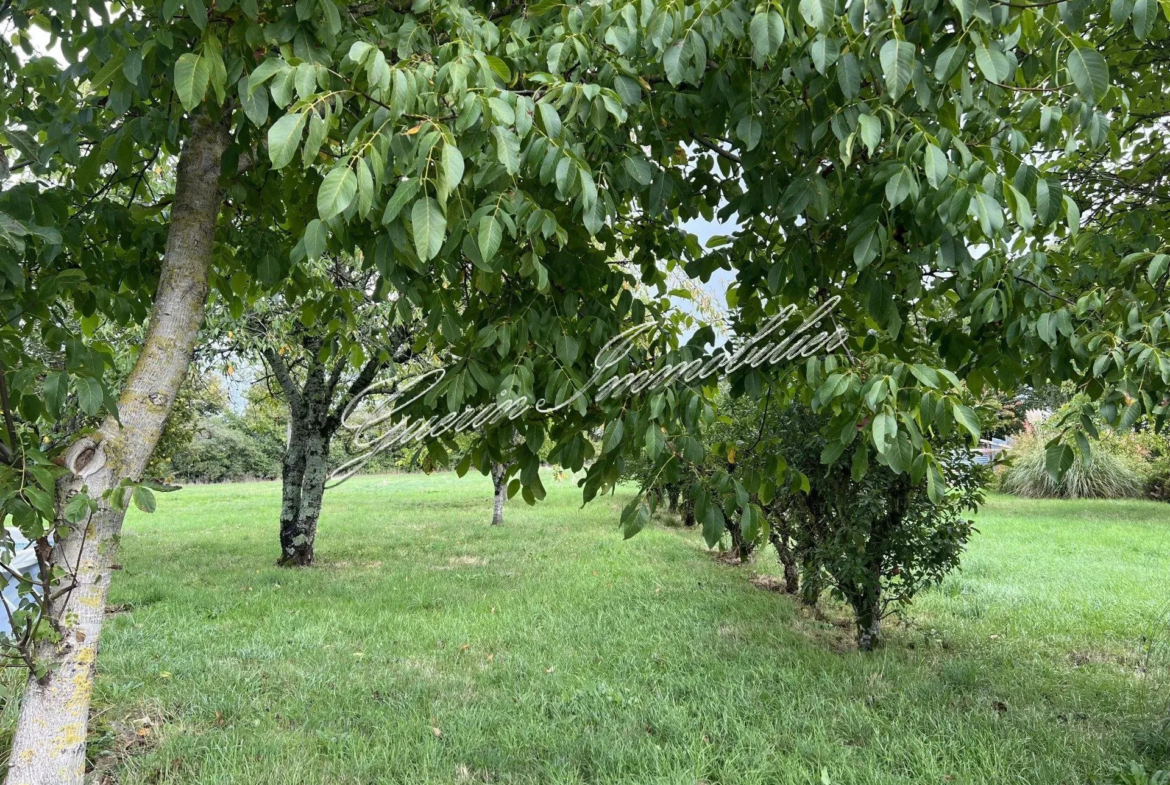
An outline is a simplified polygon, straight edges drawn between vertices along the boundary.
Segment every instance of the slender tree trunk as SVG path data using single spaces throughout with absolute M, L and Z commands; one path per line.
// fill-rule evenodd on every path
M 5 785 L 79 785 L 83 782 L 88 719 L 100 633 L 124 511 L 114 509 L 101 496 L 126 478 L 139 479 L 156 445 L 187 370 L 204 311 L 215 230 L 222 199 L 218 184 L 221 160 L 229 139 L 223 127 L 199 118 L 180 156 L 168 241 L 148 331 L 140 354 L 118 400 L 121 423 L 109 417 L 93 437 L 84 437 L 68 450 L 65 463 L 74 475 L 58 484 L 58 506 L 85 485 L 90 497 L 100 500 L 98 510 L 87 520 L 69 527 L 69 534 L 51 549 L 51 565 L 74 573 L 75 589 L 50 604 L 50 618 L 60 633 L 60 641 L 40 644 L 36 659 L 47 669 L 42 677 L 29 676 L 14 737 Z
M 798 593 L 800 589 L 799 570 L 795 553 L 788 536 L 782 533 L 774 526 L 770 532 L 769 537 L 776 550 L 779 561 L 783 568 L 786 592 L 794 595 Z
M 507 497 L 507 485 L 506 481 L 507 465 L 493 462 L 491 470 L 494 492 L 494 504 L 492 525 L 502 525 L 504 521 L 504 509 Z
M 696 525 L 695 511 L 694 502 L 688 497 L 683 504 L 683 514 L 684 526 L 688 527 L 692 527 Z
M 304 482 L 306 464 L 305 455 L 305 438 L 303 424 L 290 414 L 290 435 L 285 455 L 282 462 L 282 504 L 280 516 L 280 534 L 281 556 L 278 563 L 283 564 L 295 558 L 297 553 L 296 540 L 302 500 L 302 489 Z
M 679 503 L 680 489 L 678 485 L 671 484 L 667 487 L 668 505 L 668 511 L 672 513 L 677 513 Z
M 802 563 L 803 567 L 800 572 L 802 579 L 800 589 L 801 602 L 806 606 L 813 607 L 817 605 L 820 596 L 824 588 L 824 580 L 820 568 L 811 555 L 806 553 Z
M 731 537 L 732 547 L 740 563 L 746 563 L 751 560 L 754 547 L 754 543 L 747 541 L 743 536 L 741 528 L 738 523 L 725 515 L 726 527 Z
M 858 648 L 862 651 L 872 651 L 881 645 L 881 615 L 879 598 L 876 593 L 871 592 L 862 595 L 854 604 L 856 619 L 858 642 Z

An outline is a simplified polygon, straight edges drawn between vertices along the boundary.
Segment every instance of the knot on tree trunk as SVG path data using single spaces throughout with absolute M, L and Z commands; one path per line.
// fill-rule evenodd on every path
M 72 444 L 65 453 L 63 460 L 64 466 L 74 475 L 83 479 L 92 475 L 101 469 L 106 463 L 105 450 L 103 444 L 89 437 L 83 437 Z

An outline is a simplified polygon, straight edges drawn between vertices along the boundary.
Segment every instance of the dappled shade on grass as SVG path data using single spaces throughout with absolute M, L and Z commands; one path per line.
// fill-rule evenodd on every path
M 360 477 L 326 495 L 314 568 L 293 572 L 272 567 L 280 488 L 274 483 L 196 487 L 162 498 L 156 515 L 132 514 L 111 599 L 126 609 L 111 617 L 100 660 L 97 699 L 107 725 L 152 718 L 145 740 L 117 766 L 120 783 L 267 783 L 810 783 L 826 772 L 832 783 L 1081 783 L 1108 765 L 1157 752 L 1156 717 L 1166 710 L 1166 578 L 1170 560 L 1170 506 L 1145 503 L 1039 502 L 997 497 L 983 515 L 964 569 L 911 608 L 911 626 L 892 624 L 886 649 L 874 655 L 857 655 L 831 604 L 824 619 L 806 616 L 789 597 L 752 585 L 749 568 L 720 565 L 703 552 L 699 533 L 657 525 L 625 543 L 616 527 L 624 496 L 602 498 L 582 509 L 573 483 L 548 481 L 549 501 L 534 508 L 515 503 L 505 526 L 490 527 L 491 480 L 445 474 Z M 755 569 L 779 574 L 767 551 Z

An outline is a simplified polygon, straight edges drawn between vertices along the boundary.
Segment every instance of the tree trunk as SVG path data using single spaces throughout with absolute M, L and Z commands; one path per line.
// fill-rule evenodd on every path
M 494 492 L 494 504 L 492 525 L 502 525 L 504 521 L 504 509 L 507 496 L 507 484 L 506 479 L 507 465 L 493 462 L 491 470 Z
M 680 490 L 678 485 L 671 484 L 667 487 L 668 505 L 668 511 L 672 513 L 677 513 L 678 509 Z
M 740 563 L 746 563 L 751 560 L 754 547 L 754 543 L 747 540 L 743 537 L 742 530 L 738 523 L 729 517 L 725 515 L 726 528 L 731 537 L 732 549 L 735 553 L 737 558 Z
M 74 571 L 75 588 L 50 604 L 50 619 L 61 635 L 58 642 L 45 641 L 37 647 L 37 661 L 46 668 L 42 677 L 29 676 L 13 740 L 6 785 L 79 785 L 83 782 L 88 719 L 100 633 L 124 511 L 115 509 L 101 495 L 127 478 L 139 480 L 150 458 L 188 368 L 204 310 L 215 231 L 222 198 L 218 185 L 222 155 L 229 141 L 224 128 L 199 117 L 180 157 L 167 245 L 148 331 L 139 357 L 120 394 L 118 404 L 121 423 L 109 416 L 94 437 L 83 437 L 66 454 L 66 465 L 74 475 L 58 483 L 58 508 L 83 485 L 100 506 L 86 521 L 70 526 L 68 535 L 54 546 L 49 559 L 54 567 Z
M 297 553 L 296 540 L 301 508 L 306 465 L 304 426 L 290 413 L 290 433 L 285 455 L 282 462 L 282 504 L 280 516 L 280 534 L 281 556 L 277 564 L 283 564 L 295 558 Z
M 855 610 L 859 650 L 869 652 L 880 646 L 882 641 L 881 634 L 881 618 L 880 607 L 877 596 L 864 595 L 854 605 Z
M 795 553 L 788 536 L 779 532 L 774 525 L 770 532 L 769 537 L 777 553 L 779 561 L 783 568 L 786 592 L 794 595 L 798 593 L 800 589 L 799 570 Z
M 323 499 L 324 487 L 328 474 L 328 464 L 329 438 L 319 432 L 310 432 L 305 439 L 303 481 L 299 488 L 300 493 L 298 514 L 293 528 L 291 541 L 287 547 L 283 545 L 283 531 L 282 540 L 283 554 L 281 564 L 285 566 L 310 566 L 314 560 L 315 537 Z
M 800 595 L 802 604 L 809 607 L 816 607 L 824 587 L 824 579 L 819 566 L 809 553 L 802 561 L 803 567 L 800 573 L 803 579 L 800 588 Z
M 684 526 L 688 527 L 692 527 L 696 525 L 695 511 L 694 502 L 688 497 L 683 504 L 683 514 Z

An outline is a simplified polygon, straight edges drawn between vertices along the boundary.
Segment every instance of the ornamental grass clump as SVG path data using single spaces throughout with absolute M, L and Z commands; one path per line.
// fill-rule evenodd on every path
M 1134 446 L 1126 439 L 1114 434 L 1102 433 L 1101 438 L 1092 443 L 1087 462 L 1080 446 L 1072 446 L 1077 457 L 1059 482 L 1049 473 L 1046 458 L 1046 439 L 1041 432 L 1029 431 L 1020 435 L 1008 453 L 1010 462 L 1003 473 L 1000 485 L 1000 491 L 1027 498 L 1100 499 L 1136 498 L 1144 495 L 1145 479 L 1141 470 L 1141 459 Z

